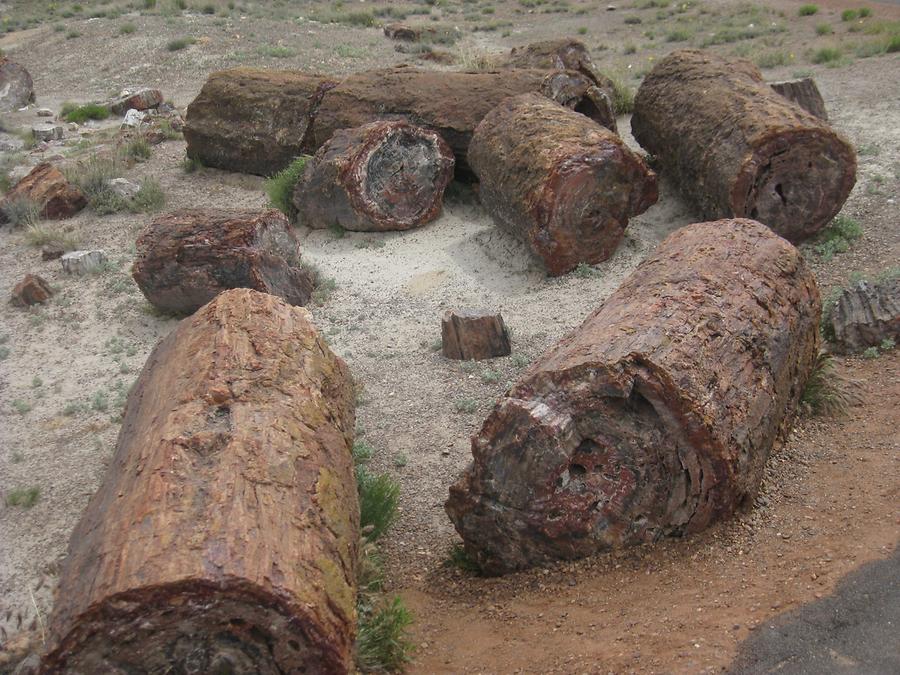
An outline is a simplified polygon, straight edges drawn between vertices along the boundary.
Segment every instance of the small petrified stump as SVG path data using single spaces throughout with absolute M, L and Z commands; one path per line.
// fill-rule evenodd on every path
M 140 289 L 150 303 L 165 311 L 177 313 L 193 312 L 225 290 L 236 288 L 250 288 L 281 297 L 292 305 L 305 305 L 309 300 L 315 284 L 312 274 L 301 266 L 298 241 L 287 218 L 278 210 L 255 211 L 200 209 L 183 209 L 154 218 L 139 237 L 132 275 Z
M 46 303 L 54 293 L 48 282 L 39 276 L 29 273 L 14 287 L 12 293 L 10 301 L 11 305 L 22 307 Z
M 441 210 L 443 193 L 453 174 L 454 156 L 452 151 L 436 132 L 399 121 L 377 121 L 352 129 L 338 130 L 308 163 L 293 192 L 293 203 L 297 210 L 298 223 L 314 228 L 325 228 L 336 225 L 351 231 L 378 231 L 405 230 L 425 224 L 438 216 Z
M 473 463 L 451 488 L 446 508 L 469 553 L 488 573 L 501 573 L 557 559 L 572 559 L 611 549 L 697 532 L 753 500 L 775 439 L 787 429 L 817 355 L 821 306 L 814 276 L 794 247 L 754 220 L 731 220 L 689 225 L 670 235 L 585 322 L 537 360 L 496 406 L 472 442 Z
M 900 340 L 900 277 L 896 277 L 876 282 L 862 281 L 850 288 L 844 290 L 831 309 L 830 320 L 834 335 L 835 342 L 839 349 L 846 352 L 857 352 L 872 346 L 876 346 L 886 339 Z
M 447 310 L 442 319 L 442 353 L 447 358 L 457 360 L 480 360 L 510 355 L 511 351 L 509 336 L 501 314 L 487 311 L 467 311 Z
M 643 212 L 657 201 L 657 177 L 636 154 L 614 133 L 591 120 L 538 95 L 525 94 L 506 99 L 485 117 L 476 129 L 469 151 L 469 161 L 480 181 L 480 201 L 499 225 L 527 243 L 553 276 L 569 272 L 580 263 L 598 263 L 612 255 L 622 238 L 629 218 Z
M 675 51 L 659 61 L 642 83 L 636 96 L 632 127 L 635 139 L 652 155 L 704 217 L 749 217 L 765 224 L 794 244 L 820 231 L 840 210 L 856 181 L 856 154 L 849 142 L 825 123 L 767 86 L 756 66 L 746 60 L 729 60 L 701 50 Z
M 307 312 L 269 294 L 241 289 L 227 291 L 183 322 L 154 349 L 129 396 L 115 453 L 99 488 L 74 529 L 59 576 L 58 593 L 49 622 L 42 673 L 349 673 L 353 668 L 359 507 L 351 453 L 354 429 L 354 389 L 348 368 L 319 336 Z
M 0 112 L 10 112 L 24 107 L 35 100 L 32 77 L 25 67 L 0 55 Z
M 828 117 L 823 98 L 814 80 L 810 76 L 799 79 L 770 83 L 771 88 L 782 96 L 792 101 L 808 112 L 822 120 L 827 121 Z
M 87 204 L 87 198 L 79 188 L 68 181 L 61 171 L 51 164 L 44 162 L 36 166 L 11 189 L 0 203 L 0 222 L 7 222 L 7 217 L 4 213 L 4 206 L 16 200 L 28 200 L 40 206 L 40 217 L 50 219 L 65 219 L 71 217 L 83 209 Z
M 100 270 L 107 262 L 108 258 L 103 250 L 77 250 L 65 253 L 59 258 L 63 270 L 70 274 L 80 276 Z

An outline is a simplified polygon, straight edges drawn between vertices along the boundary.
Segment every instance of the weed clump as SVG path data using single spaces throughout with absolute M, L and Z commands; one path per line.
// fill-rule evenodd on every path
M 293 191 L 303 172 L 310 157 L 305 155 L 297 158 L 287 167 L 265 181 L 265 189 L 273 207 L 278 209 L 292 219 L 296 216 L 296 210 L 292 202 Z

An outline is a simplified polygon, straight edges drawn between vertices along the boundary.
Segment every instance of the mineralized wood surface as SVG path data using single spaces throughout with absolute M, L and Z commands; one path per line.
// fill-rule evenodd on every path
M 60 574 L 42 669 L 48 673 L 345 673 L 352 667 L 359 512 L 350 448 L 354 429 L 354 392 L 348 369 L 318 335 L 307 311 L 267 294 L 241 289 L 227 291 L 183 322 L 153 350 L 128 400 L 117 448 L 102 483 L 73 532 Z
M 636 96 L 631 128 L 636 139 L 657 161 L 704 217 L 750 217 L 762 222 L 795 244 L 815 234 L 839 212 L 856 180 L 856 154 L 849 142 L 821 120 L 780 95 L 764 82 L 758 69 L 746 60 L 728 60 L 700 50 L 683 50 L 670 53 L 656 65 L 642 83 Z
M 511 351 L 509 336 L 502 317 L 499 313 L 482 310 L 447 310 L 442 318 L 442 353 L 447 358 L 458 360 L 480 360 L 510 355 Z
M 498 224 L 526 242 L 542 261 L 550 275 L 565 274 L 581 263 L 598 263 L 612 255 L 622 238 L 629 218 L 643 212 L 658 200 L 656 176 L 634 152 L 614 133 L 585 117 L 538 95 L 526 94 L 506 99 L 487 115 L 477 127 L 469 149 L 469 160 L 480 182 L 480 201 Z
M 0 54 L 0 112 L 11 112 L 27 105 L 35 100 L 32 76 L 25 67 Z
M 338 130 L 317 152 L 307 165 L 293 192 L 293 203 L 297 210 L 297 221 L 311 228 L 325 228 L 337 225 L 347 230 L 360 231 L 406 230 L 428 223 L 440 214 L 444 190 L 453 176 L 454 153 L 437 133 L 402 121 L 377 121 L 355 128 Z
M 848 352 L 860 351 L 872 346 L 879 346 L 883 340 L 900 340 L 900 276 L 872 282 L 863 281 L 850 288 L 844 290 L 831 309 L 830 320 L 835 342 L 840 350 Z
M 827 122 L 828 116 L 823 99 L 814 80 L 810 76 L 792 80 L 770 83 L 771 88 L 782 96 L 795 103 L 808 112 Z
M 694 533 L 753 500 L 775 439 L 786 430 L 817 355 L 820 300 L 814 278 L 797 249 L 759 223 L 748 220 L 725 220 L 687 226 L 670 235 L 586 321 L 536 361 L 497 405 L 471 443 L 474 461 L 451 489 L 446 509 L 470 553 L 487 572 L 500 573 L 556 559 L 571 559 L 601 551 Z
M 272 209 L 263 211 L 210 209 L 183 209 L 153 218 L 137 240 L 132 276 L 150 303 L 166 312 L 191 313 L 223 291 L 233 288 L 249 288 L 279 296 L 293 305 L 306 305 L 314 288 L 314 276 L 301 265 L 298 240 L 290 223 L 282 212 Z
M 46 161 L 37 165 L 12 188 L 0 202 L 0 222 L 6 222 L 8 218 L 4 212 L 4 207 L 14 201 L 24 199 L 33 202 L 38 206 L 41 218 L 51 219 L 65 219 L 71 217 L 83 209 L 87 204 L 87 198 L 77 186 L 70 183 L 59 169 Z

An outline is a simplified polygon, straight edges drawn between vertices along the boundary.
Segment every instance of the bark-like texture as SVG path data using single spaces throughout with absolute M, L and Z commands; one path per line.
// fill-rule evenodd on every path
M 796 249 L 754 220 L 728 220 L 687 226 L 670 235 L 583 324 L 540 357 L 501 400 L 472 441 L 473 463 L 451 489 L 446 508 L 472 557 L 490 573 L 500 573 L 556 559 L 572 559 L 601 551 L 696 532 L 752 500 L 774 441 L 787 428 L 817 355 L 820 300 L 814 278 Z
M 298 240 L 287 218 L 278 210 L 256 211 L 201 209 L 183 209 L 156 217 L 137 239 L 135 260 L 132 270 L 133 278 L 149 302 L 165 312 L 191 313 L 223 291 L 234 288 L 249 288 L 281 297 L 292 305 L 306 305 L 314 289 L 314 276 L 301 266 Z
M 403 120 L 438 132 L 456 154 L 457 177 L 469 175 L 465 157 L 473 129 L 492 108 L 506 97 L 527 92 L 538 92 L 594 118 L 600 114 L 591 99 L 597 99 L 597 89 L 590 79 L 573 71 L 519 70 L 469 73 L 420 70 L 404 67 L 353 73 L 337 83 L 324 77 L 293 72 L 238 69 L 211 74 L 196 100 L 188 106 L 185 133 L 188 156 L 210 166 L 236 171 L 269 175 L 281 170 L 300 154 L 313 154 L 340 129 L 355 128 L 376 120 Z
M 827 121 L 828 117 L 823 99 L 814 80 L 810 76 L 799 79 L 770 83 L 771 88 L 785 98 L 797 104 L 802 108 L 820 119 Z
M 428 223 L 440 214 L 444 190 L 453 176 L 454 154 L 438 133 L 400 121 L 377 121 L 355 128 L 336 131 L 308 163 L 294 190 L 292 201 L 297 210 L 297 221 L 311 228 L 325 228 L 337 225 L 351 231 L 379 231 L 406 230 Z
M 264 175 L 274 174 L 289 165 L 299 154 L 311 154 L 312 143 L 311 134 L 317 108 L 326 90 L 336 82 L 322 76 L 291 71 L 268 71 L 240 68 L 212 73 L 196 98 L 187 108 L 184 131 L 188 156 L 208 166 L 227 170 Z
M 0 112 L 11 112 L 27 105 L 35 100 L 32 77 L 25 67 L 0 55 Z
M 587 118 L 537 95 L 525 94 L 506 99 L 487 115 L 477 128 L 469 150 L 469 160 L 480 182 L 480 200 L 498 224 L 528 243 L 535 254 L 540 257 L 550 275 L 565 274 L 581 263 L 597 263 L 611 256 L 622 239 L 629 217 L 645 212 L 658 198 L 656 176 L 634 152 L 614 133 Z
M 40 276 L 29 273 L 18 283 L 14 287 L 11 294 L 10 303 L 15 306 L 22 307 L 38 304 L 42 304 L 47 302 L 54 293 L 48 282 Z
M 74 530 L 60 574 L 58 594 L 49 622 L 48 651 L 43 660 L 43 673 L 346 673 L 352 666 L 359 514 L 351 451 L 354 422 L 354 392 L 348 369 L 318 335 L 306 309 L 292 307 L 271 295 L 240 288 L 222 294 L 180 325 L 154 349 L 129 398 L 116 450 L 103 481 Z
M 819 119 L 782 97 L 763 81 L 759 70 L 747 60 L 728 60 L 700 50 L 682 50 L 664 57 L 643 81 L 636 97 L 631 129 L 639 143 L 660 162 L 664 175 L 669 175 L 705 217 L 748 217 L 758 220 L 796 244 L 824 227 L 840 210 L 856 179 L 856 154 L 849 142 Z
M 11 189 L 0 203 L 0 223 L 7 222 L 9 217 L 4 213 L 6 206 L 17 200 L 29 200 L 40 206 L 40 217 L 50 219 L 65 219 L 71 217 L 83 209 L 87 204 L 87 198 L 79 188 L 68 181 L 62 172 L 50 163 L 44 162 L 37 165 Z
M 876 282 L 861 282 L 843 292 L 831 309 L 830 318 L 835 343 L 840 350 L 847 352 L 861 351 L 871 346 L 876 346 L 886 339 L 900 340 L 900 276 Z
M 501 315 L 493 312 L 469 310 L 465 311 L 447 310 L 442 319 L 442 353 L 447 358 L 458 360 L 480 360 L 509 355 L 511 351 L 509 336 Z

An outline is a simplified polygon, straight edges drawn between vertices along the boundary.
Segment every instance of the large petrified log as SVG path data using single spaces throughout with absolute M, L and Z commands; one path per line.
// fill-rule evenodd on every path
M 840 350 L 848 352 L 860 351 L 872 346 L 878 346 L 885 340 L 900 340 L 900 276 L 874 282 L 862 281 L 843 291 L 830 310 L 829 320 L 834 333 L 834 341 Z
M 451 489 L 446 508 L 469 552 L 488 573 L 500 573 L 555 559 L 571 559 L 605 550 L 696 532 L 752 500 L 775 439 L 787 426 L 817 355 L 820 303 L 814 277 L 795 248 L 754 220 L 727 220 L 686 226 L 669 236 L 582 325 L 542 356 L 502 398 L 471 443 L 474 462 Z
M 849 142 L 823 122 L 780 95 L 764 82 L 758 69 L 746 60 L 728 60 L 700 50 L 675 51 L 660 61 L 642 82 L 635 100 L 632 130 L 637 141 L 660 162 L 664 173 L 669 175 L 705 217 L 751 217 L 771 227 L 774 231 L 797 244 L 822 228 L 838 213 L 856 181 L 856 155 Z
M 305 308 L 293 308 L 277 297 L 246 289 L 226 291 L 180 325 L 154 349 L 128 400 L 124 421 L 111 466 L 72 534 L 51 619 L 43 672 L 92 673 L 345 673 L 351 668 L 355 618 L 356 559 L 359 536 L 359 511 L 350 450 L 354 428 L 354 393 L 347 367 L 318 335 Z
M 324 77 L 293 72 L 240 69 L 213 73 L 188 108 L 184 133 L 189 156 L 209 166 L 251 173 L 272 174 L 286 167 L 297 154 L 314 154 L 338 129 L 355 128 L 376 120 L 402 120 L 437 131 L 452 148 L 457 160 L 457 176 L 467 176 L 465 156 L 472 133 L 486 113 L 508 96 L 529 92 L 541 93 L 592 118 L 599 118 L 602 112 L 593 101 L 602 101 L 602 94 L 589 78 L 571 71 L 521 69 L 471 73 L 419 70 L 407 66 L 354 73 L 337 83 Z
M 772 89 L 785 98 L 797 104 L 802 108 L 820 119 L 827 121 L 828 117 L 823 98 L 814 80 L 810 76 L 798 79 L 769 83 Z
M 582 263 L 597 263 L 611 256 L 622 238 L 629 217 L 645 212 L 658 198 L 656 176 L 636 154 L 614 133 L 587 118 L 538 95 L 525 94 L 506 99 L 487 115 L 477 127 L 469 151 L 469 160 L 480 181 L 480 201 L 500 225 L 525 241 L 542 260 L 550 276 L 564 274 Z
M 299 223 L 314 228 L 324 228 L 336 225 L 351 231 L 379 231 L 404 230 L 420 226 L 436 218 L 441 210 L 443 193 L 453 175 L 454 153 L 437 133 L 402 121 L 376 121 L 356 128 L 336 131 L 308 163 L 294 190 L 292 199 Z
M 32 77 L 25 67 L 0 54 L 0 112 L 9 112 L 27 105 L 35 100 Z
M 137 240 L 132 275 L 139 288 L 151 304 L 165 311 L 179 313 L 193 312 L 223 291 L 234 288 L 249 288 L 279 296 L 293 305 L 306 305 L 314 289 L 314 276 L 301 265 L 298 241 L 289 221 L 281 212 L 273 209 L 261 211 L 206 209 L 183 209 L 162 215 L 151 221 Z

